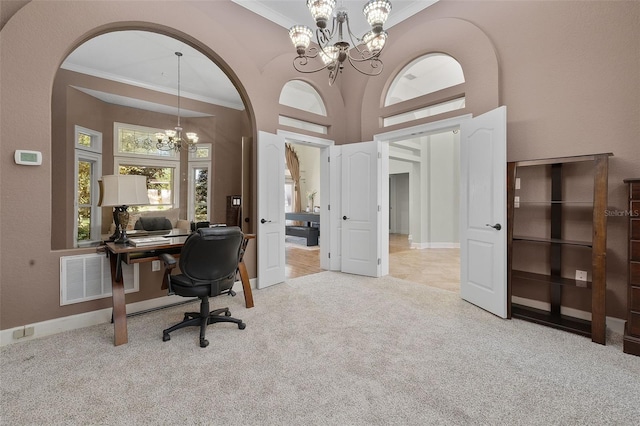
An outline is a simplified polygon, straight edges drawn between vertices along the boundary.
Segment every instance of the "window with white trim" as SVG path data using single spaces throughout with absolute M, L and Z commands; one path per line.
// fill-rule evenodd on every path
M 309 84 L 300 80 L 289 80 L 283 87 L 280 94 L 279 101 L 280 104 L 324 116 L 327 116 L 326 108 L 320 94 Z
M 199 144 L 197 150 L 190 154 L 189 166 L 188 207 L 187 218 L 195 222 L 210 221 L 211 201 L 212 198 L 210 180 L 209 176 L 212 176 L 211 167 L 211 161 L 212 151 L 211 144 Z
M 323 134 L 328 134 L 328 126 L 320 123 L 323 117 L 327 116 L 326 107 L 320 95 L 312 85 L 300 80 L 289 80 L 282 88 L 279 99 L 280 104 L 288 107 L 318 115 L 318 122 L 313 122 L 306 119 L 279 114 L 279 124 L 300 129 Z
M 114 122 L 114 174 L 143 175 L 147 177 L 148 192 L 150 205 L 146 206 L 130 207 L 130 211 L 158 211 L 171 209 L 179 207 L 180 169 L 179 154 L 174 151 L 162 151 L 157 149 L 153 138 L 160 129 L 151 128 Z
M 460 63 L 452 57 L 443 53 L 430 53 L 416 59 L 404 67 L 393 80 L 387 92 L 384 104 L 385 108 L 393 105 L 397 114 L 382 116 L 382 126 L 386 127 L 421 119 L 465 108 L 466 102 L 463 86 L 465 82 L 464 74 Z M 460 87 L 459 93 L 451 93 L 444 95 L 435 93 L 451 87 Z M 406 102 L 423 96 L 422 105 L 416 105 L 416 100 L 412 103 Z M 436 94 L 430 97 L 425 95 Z
M 75 179 L 74 184 L 74 196 L 75 216 L 73 232 L 75 247 L 82 247 L 94 245 L 101 241 L 101 210 L 98 206 L 99 191 L 98 181 L 102 174 L 102 133 L 79 126 L 75 126 L 74 131 L 75 148 L 74 153 L 75 157 L 74 164 Z
M 442 90 L 465 82 L 464 74 L 460 63 L 455 59 L 447 54 L 439 53 L 430 53 L 414 60 L 404 67 L 397 75 L 390 86 L 386 96 L 384 106 L 388 106 Z

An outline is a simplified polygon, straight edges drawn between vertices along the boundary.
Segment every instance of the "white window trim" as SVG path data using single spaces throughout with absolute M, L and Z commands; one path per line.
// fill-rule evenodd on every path
M 208 187 L 206 204 L 207 202 L 207 221 L 211 221 L 211 215 L 212 207 L 211 203 L 212 191 L 212 180 L 213 172 L 211 164 L 211 161 L 190 161 L 188 165 L 189 170 L 188 185 L 188 205 L 187 218 L 192 221 L 195 221 L 195 188 L 194 169 L 199 168 L 208 168 Z
M 74 134 L 75 148 L 100 154 L 102 154 L 102 133 L 97 131 L 86 128 L 81 126 L 75 125 L 74 128 Z M 78 143 L 80 133 L 87 134 L 91 136 L 92 143 L 90 147 L 85 146 Z
M 78 164 L 81 161 L 94 162 L 93 173 L 91 179 L 91 185 L 92 189 L 91 194 L 91 215 L 92 219 L 91 224 L 91 236 L 90 240 L 82 241 L 77 241 L 78 225 L 77 214 L 79 205 L 78 198 L 78 181 L 74 178 L 74 218 L 73 235 L 74 247 L 80 247 L 91 246 L 101 240 L 102 209 L 98 207 L 99 193 L 99 189 L 98 181 L 102 175 L 102 133 L 79 126 L 75 126 L 74 133 L 75 140 L 74 161 L 74 176 L 77 177 L 79 173 Z M 92 147 L 77 144 L 79 133 L 89 134 L 92 139 Z
M 150 127 L 136 125 L 117 122 L 114 122 L 113 147 L 114 157 L 127 157 L 136 158 L 159 159 L 163 161 L 172 161 L 179 162 L 180 158 L 177 152 L 172 150 L 168 151 L 163 151 L 167 155 L 160 155 L 146 154 L 122 152 L 119 151 L 119 142 L 118 138 L 120 129 L 131 130 L 149 133 L 155 133 L 159 132 L 164 133 L 164 130 Z
M 175 161 L 168 161 L 168 159 L 145 158 L 134 156 L 114 156 L 114 165 L 113 174 L 119 174 L 119 166 L 137 166 L 160 167 L 170 167 L 174 168 L 173 183 L 173 188 L 172 192 L 173 198 L 173 208 L 178 208 L 180 201 L 180 163 Z
M 189 161 L 211 161 L 211 160 L 213 156 L 212 152 L 213 148 L 211 143 L 200 143 L 196 145 L 197 149 L 206 148 L 208 153 L 208 157 L 196 157 L 197 150 L 194 152 L 189 152 Z

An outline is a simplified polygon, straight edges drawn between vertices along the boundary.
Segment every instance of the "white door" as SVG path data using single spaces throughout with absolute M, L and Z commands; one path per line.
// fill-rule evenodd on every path
M 260 289 L 285 281 L 285 216 L 284 181 L 285 159 L 285 137 L 260 131 L 258 135 L 258 183 L 258 225 L 257 240 L 258 256 L 257 260 L 258 270 L 258 276 L 257 287 Z
M 331 146 L 328 148 L 329 158 L 329 197 L 330 195 L 328 215 L 331 226 L 329 229 L 321 225 L 323 232 L 330 232 L 329 245 L 329 270 L 340 271 L 341 267 L 342 231 L 342 225 L 343 221 L 341 211 L 342 177 L 342 153 L 341 146 Z M 323 245 L 326 240 L 322 239 Z
M 341 268 L 342 272 L 376 277 L 380 275 L 380 255 L 381 234 L 379 225 L 381 221 L 381 203 L 382 185 L 380 181 L 382 172 L 381 165 L 380 143 L 375 141 L 341 145 L 342 159 L 341 164 L 342 174 L 340 217 L 342 221 L 341 256 Z
M 507 318 L 506 242 L 506 107 L 502 106 L 492 111 L 462 123 L 460 143 L 461 158 L 460 169 L 460 255 L 461 269 L 460 290 L 462 298 L 502 318 Z

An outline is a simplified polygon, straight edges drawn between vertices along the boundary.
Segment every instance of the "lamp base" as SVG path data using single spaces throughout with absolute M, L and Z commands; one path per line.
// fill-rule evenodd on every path
M 122 206 L 114 207 L 114 220 L 116 224 L 116 230 L 114 234 L 115 238 L 113 240 L 114 243 L 119 244 L 126 244 L 129 240 L 126 231 L 128 225 L 129 219 L 129 214 L 127 211 L 128 206 L 124 205 Z
M 122 230 L 120 236 L 113 241 L 114 243 L 119 244 L 127 244 L 130 240 L 127 235 L 126 232 L 126 230 Z

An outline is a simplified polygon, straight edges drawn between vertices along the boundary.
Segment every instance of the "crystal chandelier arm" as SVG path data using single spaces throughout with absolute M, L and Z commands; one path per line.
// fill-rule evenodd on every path
M 326 28 L 322 29 L 323 28 L 317 28 L 315 32 L 316 36 L 317 44 L 321 47 L 325 46 L 332 40 L 335 35 L 336 29 L 339 25 L 336 25 L 336 19 L 334 16 L 332 23 L 332 27 L 330 31 Z
M 326 64 L 316 69 L 309 70 L 301 67 L 305 67 L 309 64 L 309 60 L 318 56 L 319 52 L 317 48 L 313 47 L 308 50 L 310 52 L 314 52 L 311 54 L 307 54 L 295 57 L 293 61 L 293 65 L 295 69 L 299 72 L 306 73 L 314 73 L 322 70 L 327 68 L 331 64 Z
M 347 57 L 352 67 L 362 74 L 369 76 L 376 76 L 381 74 L 383 70 L 384 66 L 383 62 L 377 57 L 373 57 L 369 59 L 365 60 L 354 60 L 349 54 Z M 368 62 L 372 70 L 370 72 L 362 70 L 355 65 L 364 62 Z

